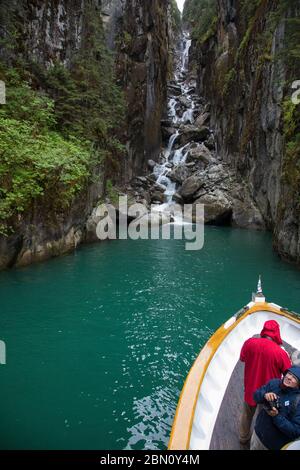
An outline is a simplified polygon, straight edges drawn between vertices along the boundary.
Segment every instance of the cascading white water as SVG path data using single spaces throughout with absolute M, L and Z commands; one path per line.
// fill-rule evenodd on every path
M 167 175 L 170 170 L 170 165 L 169 158 L 173 148 L 175 141 L 179 134 L 177 130 L 176 133 L 171 136 L 169 141 L 168 146 L 164 153 L 165 162 L 160 165 L 156 165 L 153 170 L 155 175 L 157 178 L 156 183 L 163 187 L 165 189 L 164 194 L 167 204 L 171 202 L 176 190 L 176 183 L 171 180 Z
M 181 123 L 182 122 L 186 124 L 187 123 L 193 124 L 194 122 L 193 114 L 194 110 L 194 104 L 192 101 L 191 106 L 188 110 L 185 111 L 181 119 Z
M 179 132 L 180 131 L 176 130 L 175 134 L 173 134 L 170 138 L 168 146 L 165 152 L 164 153 L 164 157 L 168 160 L 171 154 L 175 141 L 179 134 Z
M 191 45 L 191 41 L 186 34 L 184 35 L 185 41 L 185 45 L 182 58 L 182 63 L 181 72 L 186 72 L 188 67 L 189 54 L 189 50 Z
M 188 70 L 189 52 L 191 41 L 187 33 L 184 33 L 182 41 L 183 45 L 180 51 L 180 59 L 178 62 L 178 66 L 174 74 L 174 81 L 181 89 L 181 95 L 171 97 L 168 103 L 168 114 L 171 126 L 178 127 L 179 124 L 193 124 L 195 104 L 189 93 L 191 89 L 190 84 L 185 82 L 185 77 Z M 174 151 L 174 146 L 179 135 L 180 131 L 176 128 L 176 132 L 170 137 L 167 148 L 162 152 L 163 163 L 155 165 L 153 172 L 157 179 L 156 183 L 164 188 L 165 203 L 157 206 L 155 211 L 162 212 L 170 212 L 174 204 L 173 197 L 176 191 L 176 183 L 171 180 L 168 175 L 176 166 L 185 162 L 188 154 L 188 149 L 189 143 Z M 180 108 L 180 97 L 184 97 L 187 103 L 190 103 L 189 108 L 184 111 L 181 117 L 179 116 L 176 107 Z
M 173 98 L 171 98 L 168 104 L 169 114 L 169 115 L 172 119 L 172 123 L 177 123 L 177 119 L 176 110 L 175 108 L 177 104 L 176 100 Z
M 188 150 L 187 152 L 184 152 L 189 145 L 189 143 L 184 146 L 178 149 L 174 152 L 173 160 L 172 160 L 174 165 L 176 165 L 184 163 L 188 154 Z

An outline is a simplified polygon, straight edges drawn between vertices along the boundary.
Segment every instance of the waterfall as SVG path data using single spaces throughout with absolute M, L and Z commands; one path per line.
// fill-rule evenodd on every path
M 191 45 L 191 41 L 186 34 L 184 35 L 185 41 L 185 45 L 182 57 L 182 63 L 181 72 L 186 72 L 188 68 L 189 52 L 190 47 Z
M 188 153 L 188 151 L 184 153 L 184 151 L 189 145 L 189 143 L 184 146 L 180 148 L 174 152 L 173 160 L 173 164 L 176 165 L 183 163 L 185 163 L 186 158 Z
M 172 170 L 178 165 L 185 163 L 188 153 L 189 143 L 179 148 L 174 150 L 178 136 L 180 135 L 180 129 L 177 128 L 182 124 L 194 124 L 194 118 L 195 103 L 189 94 L 191 90 L 190 84 L 187 82 L 186 77 L 188 69 L 189 53 L 191 42 L 188 33 L 183 33 L 181 44 L 182 47 L 177 51 L 178 58 L 177 65 L 174 74 L 173 81 L 176 89 L 181 89 L 181 94 L 176 93 L 171 96 L 168 102 L 168 116 L 171 127 L 175 127 L 176 131 L 169 139 L 167 147 L 162 152 L 162 162 L 154 167 L 153 172 L 156 178 L 156 183 L 164 189 L 164 193 L 165 203 L 161 204 L 156 207 L 156 211 L 165 212 L 170 212 L 174 203 L 173 197 L 176 192 L 176 183 L 168 177 Z M 182 117 L 178 113 L 177 108 L 180 108 L 180 99 L 184 99 L 189 106 L 182 114 Z
M 169 113 L 169 115 L 172 119 L 172 123 L 177 123 L 177 119 L 176 110 L 175 108 L 177 104 L 177 101 L 173 98 L 171 98 L 168 105 Z
M 179 134 L 178 129 L 175 134 L 172 135 L 169 141 L 168 147 L 167 148 L 164 154 L 165 158 L 168 159 L 172 151 L 175 141 Z

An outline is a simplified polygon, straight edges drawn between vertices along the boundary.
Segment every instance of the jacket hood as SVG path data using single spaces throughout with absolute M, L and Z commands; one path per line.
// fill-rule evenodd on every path
M 269 320 L 264 323 L 264 326 L 260 334 L 262 336 L 260 337 L 269 336 L 275 342 L 279 345 L 283 344 L 282 343 L 282 340 L 280 334 L 280 328 L 278 323 L 274 320 Z
M 285 371 L 284 375 L 288 372 L 289 372 L 295 376 L 296 377 L 297 377 L 299 384 L 298 384 L 300 389 L 300 367 L 298 366 L 293 366 L 291 367 Z

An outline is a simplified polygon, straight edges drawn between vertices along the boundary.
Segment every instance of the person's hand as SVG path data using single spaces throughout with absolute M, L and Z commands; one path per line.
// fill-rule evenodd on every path
M 264 398 L 268 401 L 275 401 L 277 399 L 277 395 L 275 393 L 271 392 L 267 393 L 265 393 Z
M 271 392 L 264 394 L 264 398 L 269 402 L 272 401 L 276 401 L 278 397 L 277 396 L 275 393 Z M 266 410 L 267 414 L 272 417 L 273 417 L 277 416 L 279 412 L 277 408 L 273 407 L 272 408 L 271 410 Z
M 277 409 L 273 407 L 272 410 L 268 410 L 267 413 L 269 416 L 274 417 L 278 415 L 279 413 L 278 409 Z

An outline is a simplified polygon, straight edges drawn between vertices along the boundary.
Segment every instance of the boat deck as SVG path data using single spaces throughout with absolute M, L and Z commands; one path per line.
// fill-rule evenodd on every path
M 249 443 L 245 445 L 240 444 L 238 437 L 239 420 L 241 413 L 243 401 L 243 386 L 244 364 L 239 361 L 233 371 L 229 382 L 218 414 L 210 444 L 210 450 L 249 450 Z M 299 357 L 299 351 L 294 349 L 288 344 L 284 342 L 284 348 L 288 351 L 292 358 Z M 255 416 L 254 415 L 253 424 L 255 420 Z

